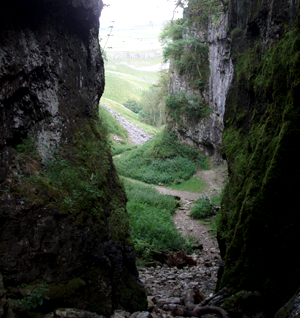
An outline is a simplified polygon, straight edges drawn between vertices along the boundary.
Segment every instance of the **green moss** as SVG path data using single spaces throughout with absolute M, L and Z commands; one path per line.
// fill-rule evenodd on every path
M 81 129 L 74 134 L 74 140 L 65 145 L 63 145 L 54 152 L 52 158 L 46 161 L 42 167 L 40 161 L 36 159 L 34 146 L 27 147 L 28 141 L 23 141 L 18 148 L 25 151 L 16 158 L 17 164 L 20 168 L 23 174 L 15 176 L 15 182 L 11 184 L 10 191 L 26 200 L 26 205 L 46 205 L 50 207 L 58 207 L 61 213 L 72 215 L 79 224 L 84 221 L 87 215 L 95 220 L 101 227 L 105 227 L 104 207 L 110 207 L 112 215 L 110 220 L 115 219 L 114 215 L 119 214 L 113 211 L 125 211 L 122 220 L 128 223 L 128 217 L 126 218 L 125 204 L 126 200 L 125 193 L 117 179 L 112 179 L 111 176 L 116 173 L 113 169 L 110 152 L 110 146 L 106 138 L 106 132 L 100 121 L 92 120 L 82 122 Z M 117 241 L 118 232 L 125 240 L 124 234 L 120 229 L 114 236 Z
M 75 278 L 66 283 L 67 284 L 50 285 L 48 286 L 49 290 L 46 294 L 50 299 L 61 299 L 65 301 L 67 301 L 77 293 L 79 292 L 81 288 L 86 286 L 86 283 L 80 278 Z
M 124 207 L 112 207 L 110 216 L 108 219 L 108 223 L 110 232 L 113 240 L 114 240 L 118 242 L 124 241 L 128 239 L 130 243 L 131 242 L 130 233 L 129 218 L 127 212 Z
M 123 267 L 123 278 L 121 288 L 121 297 L 122 307 L 128 311 L 130 312 L 137 311 L 146 311 L 148 306 L 146 294 L 144 290 L 143 285 L 137 282 L 137 281 L 128 271 L 128 269 Z
M 244 46 L 241 40 L 241 46 L 235 48 L 236 76 L 227 96 L 225 120 L 225 132 L 223 138 L 223 149 L 228 163 L 230 178 L 225 188 L 222 200 L 222 212 L 218 230 L 227 248 L 224 274 L 218 283 L 219 287 L 228 286 L 236 289 L 259 290 L 265 298 L 267 307 L 273 303 L 282 304 L 297 287 L 296 281 L 300 278 L 300 263 L 289 243 L 294 241 L 299 230 L 296 212 L 298 204 L 288 198 L 297 197 L 298 192 L 293 184 L 298 184 L 300 177 L 299 166 L 297 162 L 300 136 L 299 96 L 300 86 L 300 35 L 297 29 L 286 31 L 282 38 L 271 47 L 265 48 L 258 42 L 250 49 Z M 276 270 L 294 272 L 293 276 L 282 278 L 276 275 Z M 283 254 L 292 256 L 288 267 L 281 256 Z M 267 264 L 272 259 L 272 272 Z M 283 290 L 286 296 L 282 297 Z M 277 206 L 273 211 L 272 206 Z
M 242 309 L 244 314 L 252 315 L 261 311 L 261 294 L 258 292 L 254 292 L 243 290 L 233 294 L 225 300 L 221 307 L 228 312 L 238 312 Z

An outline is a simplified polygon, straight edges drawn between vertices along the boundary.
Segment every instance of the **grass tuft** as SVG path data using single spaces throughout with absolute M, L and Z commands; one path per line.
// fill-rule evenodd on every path
M 210 202 L 204 198 L 199 198 L 199 199 L 195 201 L 190 213 L 190 216 L 195 219 L 202 219 L 207 217 L 211 215 L 212 206 Z

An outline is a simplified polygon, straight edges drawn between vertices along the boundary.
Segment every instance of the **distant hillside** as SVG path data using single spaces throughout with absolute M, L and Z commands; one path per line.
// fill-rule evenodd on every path
M 158 79 L 158 72 L 162 69 L 168 66 L 162 63 L 162 51 L 161 46 L 158 40 L 158 36 L 161 30 L 161 25 L 152 25 L 148 24 L 134 27 L 122 30 L 113 28 L 110 36 L 109 36 L 111 29 L 106 27 L 100 29 L 101 46 L 105 48 L 108 60 L 105 64 L 105 90 L 102 98 L 106 98 L 121 104 L 125 103 L 127 99 L 133 99 L 140 100 L 142 93 L 150 88 Z

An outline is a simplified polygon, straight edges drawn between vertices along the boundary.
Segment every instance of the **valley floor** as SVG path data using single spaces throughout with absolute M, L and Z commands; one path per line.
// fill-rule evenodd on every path
M 221 191 L 226 173 L 226 166 L 222 165 L 215 169 L 198 171 L 196 175 L 203 178 L 207 185 L 202 194 L 170 189 L 162 186 L 154 186 L 161 193 L 180 197 L 180 206 L 173 216 L 173 220 L 176 226 L 183 236 L 187 237 L 192 236 L 197 243 L 195 244 L 200 250 L 190 256 L 197 262 L 196 266 L 185 267 L 181 269 L 165 265 L 154 267 L 138 267 L 140 278 L 146 289 L 148 294 L 148 301 L 150 305 L 154 305 L 158 308 L 155 317 L 169 317 L 170 312 L 161 310 L 165 304 L 181 304 L 183 296 L 193 287 L 197 287 L 202 294 L 207 298 L 211 296 L 214 292 L 216 287 L 218 267 L 221 261 L 216 236 L 211 234 L 213 231 L 206 225 L 189 217 L 190 208 L 195 200 L 202 196 L 212 196 Z

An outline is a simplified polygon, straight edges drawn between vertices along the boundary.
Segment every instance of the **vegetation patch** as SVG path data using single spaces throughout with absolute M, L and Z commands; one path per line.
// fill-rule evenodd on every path
M 204 165 L 205 158 L 198 150 L 189 146 L 181 144 L 176 138 L 175 134 L 164 130 L 153 139 L 131 151 L 114 160 L 116 166 L 119 174 L 148 183 L 155 184 L 162 183 L 164 184 L 179 183 L 183 180 L 187 180 L 191 178 L 196 171 L 198 166 Z
M 176 184 L 168 185 L 168 187 L 175 190 L 186 191 L 197 193 L 202 193 L 203 189 L 204 189 L 208 186 L 207 185 L 202 178 L 198 177 L 197 177 L 190 178 L 192 179 L 182 181 L 180 184 Z
M 130 151 L 138 147 L 135 145 L 125 144 L 121 144 L 121 145 L 113 141 L 111 151 L 112 152 L 112 156 L 116 156 L 124 153 L 125 152 Z
M 177 207 L 177 201 L 171 196 L 161 194 L 152 187 L 124 179 L 125 188 L 128 198 L 127 209 L 130 219 L 131 234 L 134 241 L 137 256 L 144 261 L 151 260 L 153 250 L 174 251 L 182 249 L 189 249 L 191 244 L 188 243 L 180 234 L 176 228 L 172 220 L 172 215 Z
M 299 277 L 299 260 L 290 245 L 299 229 L 296 212 L 297 206 L 295 202 L 287 202 L 285 197 L 292 197 L 297 195 L 294 185 L 299 178 L 298 151 L 298 141 L 300 137 L 299 122 L 300 58 L 300 36 L 298 28 L 288 28 L 279 40 L 267 47 L 258 41 L 251 50 L 245 46 L 245 39 L 239 37 L 233 44 L 236 74 L 235 81 L 231 86 L 227 95 L 225 132 L 223 136 L 223 150 L 227 160 L 230 173 L 229 181 L 224 190 L 222 201 L 222 211 L 218 227 L 222 243 L 226 247 L 225 267 L 224 274 L 218 284 L 220 288 L 224 286 L 250 290 L 258 288 L 265 298 L 266 307 L 273 308 L 275 302 L 279 307 L 288 299 L 282 297 L 284 291 L 284 295 L 292 295 L 297 287 L 295 277 Z M 270 208 L 275 203 L 277 207 L 284 206 L 284 211 L 288 211 L 286 218 L 278 218 Z M 293 276 L 278 278 L 277 270 L 288 270 L 297 274 Z M 272 259 L 276 269 L 270 271 L 267 265 L 268 259 Z M 292 256 L 288 266 L 282 257 L 282 253 Z M 258 249 L 256 242 L 260 242 Z
M 209 201 L 204 198 L 199 198 L 199 199 L 195 201 L 192 207 L 190 214 L 191 217 L 195 219 L 201 219 L 211 216 L 212 206 L 212 205 Z
M 164 28 L 160 36 L 160 40 L 164 48 L 163 54 L 165 62 L 171 60 L 176 69 L 180 75 L 187 74 L 189 82 L 191 88 L 199 90 L 201 92 L 203 91 L 207 82 L 210 72 L 208 58 L 208 46 L 201 43 L 200 38 L 188 34 L 187 21 L 184 19 L 177 19 L 179 20 L 169 22 Z
M 209 115 L 213 110 L 204 106 L 202 99 L 200 95 L 188 94 L 184 92 L 179 92 L 175 93 L 169 95 L 166 99 L 166 108 L 167 112 L 171 117 L 175 119 L 178 124 L 182 123 L 181 116 L 185 116 L 191 120 L 196 120 L 202 117 Z
M 117 136 L 123 139 L 123 140 L 127 140 L 128 138 L 128 133 L 126 129 L 120 124 L 118 120 L 111 115 L 109 111 L 100 105 L 99 108 L 99 115 L 102 120 L 103 123 L 108 134 Z
M 126 223 L 126 213 L 123 212 L 125 207 L 125 196 L 118 196 L 113 194 L 112 185 L 109 179 L 113 172 L 111 163 L 110 146 L 107 140 L 107 133 L 104 127 L 99 120 L 91 120 L 82 125 L 82 130 L 76 133 L 73 140 L 57 149 L 53 151 L 52 157 L 44 161 L 42 166 L 40 160 L 37 156 L 35 148 L 31 146 L 34 141 L 31 136 L 25 139 L 21 144 L 16 147 L 20 154 L 17 157 L 18 164 L 22 170 L 21 174 L 16 174 L 15 181 L 10 190 L 17 195 L 28 205 L 44 205 L 50 207 L 58 207 L 60 212 L 71 215 L 76 218 L 77 222 L 82 222 L 87 214 L 93 218 L 100 226 L 105 227 L 104 206 L 108 206 L 110 211 L 109 226 L 114 229 L 111 234 L 116 241 L 128 239 L 129 233 L 129 224 Z M 118 221 L 122 221 L 126 226 L 127 230 L 114 226 Z M 119 185 L 119 193 L 124 192 Z

